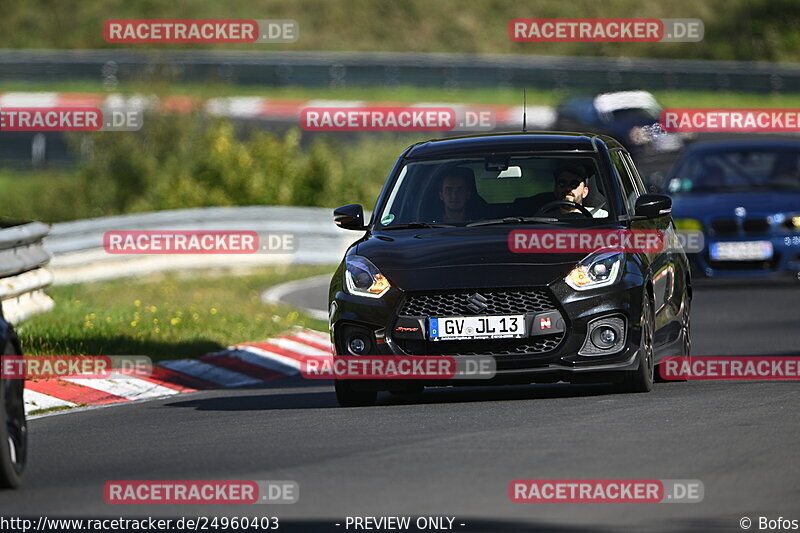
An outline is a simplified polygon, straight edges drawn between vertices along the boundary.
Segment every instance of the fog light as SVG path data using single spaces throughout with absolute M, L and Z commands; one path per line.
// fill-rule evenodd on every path
M 603 355 L 608 355 L 616 353 L 620 351 L 624 348 L 625 335 L 625 322 L 623 318 L 619 316 L 605 316 L 591 321 L 588 325 L 588 331 L 583 345 L 577 354 L 586 356 Z
M 616 339 L 616 333 L 610 328 L 602 328 L 599 335 L 599 338 L 602 343 L 610 345 L 613 345 Z
M 366 340 L 361 336 L 354 336 L 349 339 L 348 348 L 351 353 L 355 355 L 361 355 L 366 352 L 367 344 Z
M 613 325 L 607 324 L 597 325 L 591 333 L 591 342 L 598 348 L 605 350 L 613 346 L 616 342 L 618 338 L 618 331 Z

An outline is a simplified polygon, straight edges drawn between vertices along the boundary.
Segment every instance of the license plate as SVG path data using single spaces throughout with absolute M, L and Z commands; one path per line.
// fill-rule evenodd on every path
M 500 316 L 448 317 L 429 318 L 428 323 L 429 340 L 485 339 L 502 338 L 518 338 L 526 336 L 525 315 L 502 315 Z
M 710 256 L 712 260 L 719 261 L 741 261 L 768 260 L 773 257 L 773 247 L 771 241 L 746 241 L 742 242 L 721 242 L 711 243 L 710 248 Z

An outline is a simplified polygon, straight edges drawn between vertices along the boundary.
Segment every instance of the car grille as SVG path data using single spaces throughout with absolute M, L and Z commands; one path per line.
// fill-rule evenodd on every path
M 414 355 L 443 355 L 458 356 L 481 355 L 534 355 L 547 353 L 555 350 L 564 338 L 564 333 L 519 339 L 503 339 L 468 341 L 440 341 L 434 342 L 426 341 L 401 339 L 396 341 L 400 348 L 406 353 Z
M 713 261 L 708 258 L 708 263 L 711 268 L 716 270 L 739 271 L 771 271 L 777 269 L 779 258 L 775 257 L 770 260 L 762 261 Z
M 399 314 L 405 316 L 428 317 L 520 314 L 545 312 L 557 309 L 556 303 L 547 288 L 508 288 L 506 289 L 488 289 L 408 293 Z M 469 340 L 455 341 L 436 341 L 401 339 L 395 339 L 396 344 L 406 353 L 416 355 L 532 355 L 548 353 L 556 349 L 564 338 L 564 332 L 551 335 L 513 339 Z M 476 307 L 475 300 L 483 304 Z M 474 298 L 476 294 L 481 298 Z
M 436 292 L 422 293 L 409 293 L 399 315 L 433 317 L 444 316 L 521 314 L 528 312 L 543 312 L 555 309 L 556 306 L 547 289 L 541 288 L 533 289 L 502 289 Z M 483 303 L 486 307 L 476 312 L 471 306 L 470 298 L 477 293 L 487 300 Z
M 771 226 L 769 220 L 765 217 L 752 217 L 742 220 L 741 225 L 742 231 L 746 234 L 760 234 L 768 232 Z M 718 235 L 735 235 L 739 234 L 739 226 L 736 218 L 717 218 L 711 221 L 711 229 Z

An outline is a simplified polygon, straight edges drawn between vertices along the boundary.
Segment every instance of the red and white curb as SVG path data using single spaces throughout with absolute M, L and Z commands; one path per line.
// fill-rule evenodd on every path
M 260 384 L 278 378 L 300 374 L 301 362 L 310 359 L 331 359 L 332 351 L 328 334 L 314 330 L 295 328 L 290 332 L 262 342 L 239 344 L 224 351 L 205 355 L 197 359 L 187 359 L 167 361 L 154 365 L 152 374 L 145 377 L 134 377 L 99 379 L 85 379 L 78 376 L 55 379 L 26 381 L 24 396 L 26 413 L 50 408 L 108 404 L 167 397 L 172 395 L 206 389 L 239 387 Z
M 139 111 L 147 109 L 157 109 L 167 113 L 187 113 L 194 109 L 199 108 L 210 114 L 242 119 L 261 119 L 299 122 L 302 110 L 309 107 L 339 107 L 366 108 L 378 106 L 437 107 L 451 107 L 457 112 L 473 110 L 492 110 L 496 126 L 511 127 L 522 126 L 523 106 L 477 105 L 457 103 L 430 103 L 426 102 L 410 103 L 355 101 L 340 101 L 309 99 L 264 98 L 256 96 L 214 98 L 204 101 L 190 96 L 170 96 L 159 98 L 154 96 L 86 93 L 24 92 L 0 93 L 0 109 L 4 107 L 92 107 L 107 109 L 123 109 Z M 551 127 L 555 119 L 555 111 L 551 106 L 527 106 L 527 122 L 529 127 L 545 129 Z

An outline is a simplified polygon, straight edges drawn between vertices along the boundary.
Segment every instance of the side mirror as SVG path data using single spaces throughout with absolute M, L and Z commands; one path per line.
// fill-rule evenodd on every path
M 348 204 L 334 210 L 334 221 L 337 226 L 344 229 L 357 230 L 361 230 L 365 229 L 363 207 L 359 204 Z
M 635 206 L 635 215 L 648 218 L 656 218 L 661 216 L 670 215 L 672 208 L 672 199 L 668 196 L 657 194 L 642 194 L 637 200 Z

